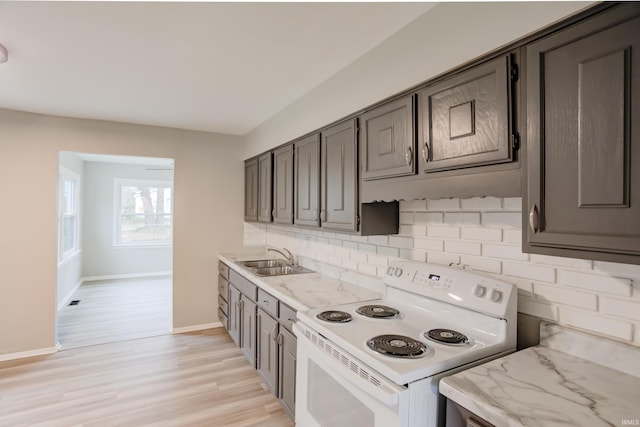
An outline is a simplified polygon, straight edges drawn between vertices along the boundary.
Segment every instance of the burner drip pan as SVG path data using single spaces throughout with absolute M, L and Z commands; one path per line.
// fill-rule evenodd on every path
M 386 306 L 382 305 L 366 305 L 357 308 L 356 312 L 364 316 L 372 318 L 383 318 L 387 319 L 391 318 L 395 318 L 399 316 L 399 311 L 391 307 Z
M 469 340 L 467 336 L 457 331 L 449 329 L 433 329 L 423 333 L 425 337 L 433 341 L 445 344 L 452 345 L 463 345 L 469 342 Z
M 321 320 L 334 323 L 346 323 L 352 321 L 352 316 L 348 313 L 342 311 L 334 310 L 330 310 L 319 313 L 316 317 Z
M 428 347 L 421 342 L 409 337 L 398 335 L 380 335 L 367 340 L 367 346 L 374 351 L 382 354 L 394 357 L 414 359 L 422 357 L 427 354 Z

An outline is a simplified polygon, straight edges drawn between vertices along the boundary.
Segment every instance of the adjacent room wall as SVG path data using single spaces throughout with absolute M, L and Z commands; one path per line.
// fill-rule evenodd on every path
M 114 246 L 114 219 L 115 207 L 114 180 L 119 178 L 173 181 L 173 172 L 169 170 L 150 170 L 150 166 L 97 162 L 85 162 L 85 173 L 83 198 L 84 231 L 83 236 L 83 277 L 88 278 L 119 277 L 146 274 L 171 272 L 172 268 L 172 249 L 170 245 L 152 246 L 136 246 L 132 247 Z
M 4 165 L 0 170 L 0 192 L 11 209 L 2 209 L 0 215 L 3 232 L 0 248 L 2 278 L 0 282 L 0 355 L 50 351 L 55 346 L 56 278 L 56 188 L 59 151 L 175 158 L 174 242 L 173 265 L 174 329 L 216 322 L 217 265 L 216 260 L 218 253 L 240 249 L 243 226 L 243 173 L 241 149 L 241 138 L 225 135 L 100 121 L 63 118 L 0 109 L 0 157 Z

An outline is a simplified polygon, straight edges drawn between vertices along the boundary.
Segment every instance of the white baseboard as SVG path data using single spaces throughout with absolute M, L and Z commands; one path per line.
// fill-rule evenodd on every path
M 58 311 L 59 311 L 67 305 L 71 300 L 73 296 L 78 289 L 81 285 L 83 283 L 84 279 L 81 278 L 73 288 L 69 291 L 58 305 L 57 310 Z
M 142 278 L 147 278 L 168 276 L 172 276 L 172 271 L 163 271 L 159 272 L 136 273 L 115 275 L 94 276 L 82 277 L 82 282 L 105 280 L 131 279 Z
M 12 360 L 32 357 L 45 355 L 52 354 L 57 352 L 57 347 L 52 347 L 50 348 L 46 348 L 40 349 L 21 352 L 5 354 L 0 355 L 0 362 Z
M 191 332 L 219 327 L 223 326 L 221 322 L 214 322 L 212 323 L 202 324 L 198 325 L 194 325 L 185 327 L 175 328 L 172 329 L 172 334 L 177 334 Z

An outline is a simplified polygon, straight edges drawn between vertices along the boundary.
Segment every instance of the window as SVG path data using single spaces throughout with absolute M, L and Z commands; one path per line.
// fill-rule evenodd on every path
M 115 245 L 170 245 L 172 238 L 172 187 L 171 182 L 165 181 L 129 180 L 115 179 L 116 208 Z
M 59 213 L 58 217 L 59 231 L 58 245 L 59 261 L 63 261 L 70 257 L 79 250 L 79 223 L 79 175 L 63 167 L 60 167 L 59 176 Z

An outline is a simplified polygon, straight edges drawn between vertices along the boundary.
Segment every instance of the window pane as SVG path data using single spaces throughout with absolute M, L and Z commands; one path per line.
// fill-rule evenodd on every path
M 63 190 L 63 214 L 74 214 L 74 202 L 75 182 L 64 177 Z
M 76 217 L 65 217 L 63 220 L 63 237 L 62 235 L 63 243 L 63 252 L 66 252 L 75 248 L 75 225 Z
M 158 242 L 171 242 L 171 188 L 162 186 L 121 185 L 121 234 L 120 239 L 121 243 Z

